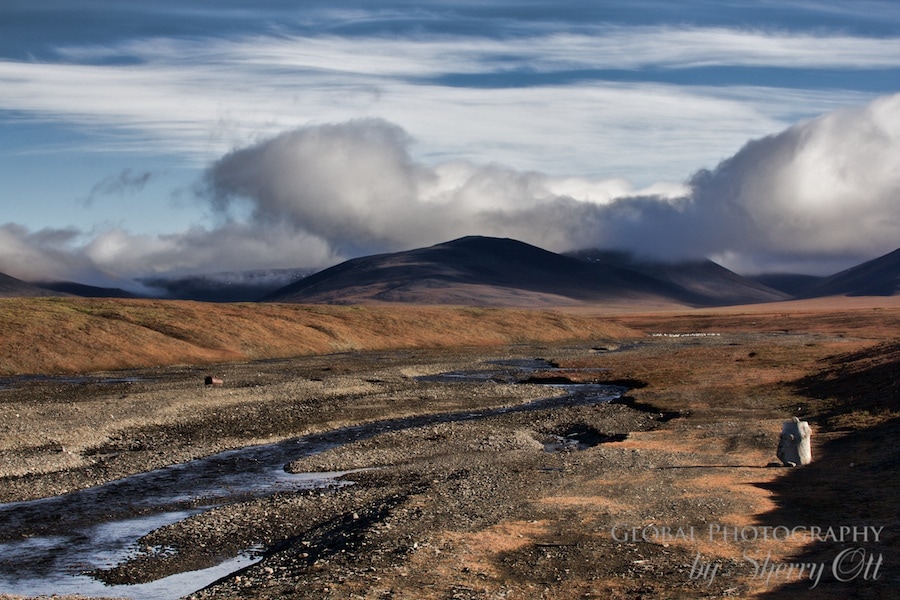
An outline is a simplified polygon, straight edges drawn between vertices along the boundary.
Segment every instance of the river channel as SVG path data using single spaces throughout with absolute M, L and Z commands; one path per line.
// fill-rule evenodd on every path
M 174 575 L 146 584 L 108 586 L 86 574 L 94 570 L 111 568 L 136 551 L 138 539 L 149 532 L 214 507 L 289 491 L 353 484 L 342 477 L 347 473 L 288 474 L 283 468 L 291 462 L 346 443 L 389 432 L 442 423 L 484 419 L 503 414 L 551 409 L 565 406 L 597 404 L 619 398 L 624 388 L 609 385 L 556 383 L 554 395 L 516 406 L 471 411 L 433 414 L 382 420 L 264 445 L 246 447 L 136 475 L 61 496 L 23 502 L 0 504 L 0 594 L 35 595 L 70 594 L 130 598 L 137 600 L 177 598 L 191 593 L 257 560 L 262 549 L 247 548 L 246 553 L 209 569 Z M 493 361 L 480 370 L 449 372 L 421 378 L 425 382 L 451 384 L 491 381 L 514 384 L 525 380 L 536 371 L 552 371 L 552 365 L 540 359 Z

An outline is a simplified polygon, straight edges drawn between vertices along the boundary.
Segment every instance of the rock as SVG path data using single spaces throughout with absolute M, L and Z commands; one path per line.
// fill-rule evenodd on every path
M 810 445 L 811 429 L 808 423 L 800 420 L 794 416 L 791 421 L 786 421 L 783 425 L 778 447 L 776 453 L 777 458 L 786 466 L 794 467 L 809 464 L 811 460 L 811 449 Z

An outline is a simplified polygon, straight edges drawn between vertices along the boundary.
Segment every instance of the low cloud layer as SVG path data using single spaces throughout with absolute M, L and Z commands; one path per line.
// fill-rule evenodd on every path
M 209 194 L 218 209 L 225 212 L 244 205 L 255 223 L 284 223 L 324 241 L 339 254 L 357 254 L 413 247 L 471 234 L 513 237 L 558 251 L 589 247 L 622 248 L 663 258 L 712 257 L 741 270 L 806 268 L 824 258 L 834 264 L 869 258 L 896 249 L 900 239 L 900 94 L 884 97 L 862 107 L 834 112 L 750 143 L 713 169 L 696 172 L 685 186 L 661 185 L 637 191 L 621 180 L 594 181 L 562 178 L 462 162 L 427 166 L 414 160 L 409 153 L 410 140 L 401 129 L 383 121 L 370 120 L 295 130 L 225 156 L 209 170 Z
M 564 199 L 592 207 L 606 205 L 616 199 L 637 193 L 623 180 L 596 181 L 556 178 L 535 172 L 521 172 L 497 166 L 480 166 L 465 162 L 449 162 L 430 167 L 414 160 L 409 152 L 410 139 L 401 128 L 381 120 L 361 120 L 341 124 L 298 129 L 229 154 L 214 164 L 207 175 L 207 192 L 214 207 L 229 219 L 244 213 L 255 226 L 287 225 L 324 241 L 337 253 L 345 256 L 411 248 L 471 234 L 517 237 L 558 251 L 579 245 L 573 234 L 586 241 L 573 227 L 568 210 L 553 224 L 538 216 L 523 222 L 521 216 Z M 659 187 L 676 194 L 685 191 L 681 185 Z
M 295 129 L 227 154 L 210 166 L 199 194 L 217 216 L 219 225 L 160 236 L 135 236 L 119 229 L 91 234 L 70 230 L 29 231 L 12 223 L 0 227 L 0 271 L 27 279 L 72 279 L 105 285 L 138 276 L 260 268 L 324 266 L 352 256 L 418 247 L 472 234 L 512 237 L 555 251 L 592 247 L 625 249 L 664 258 L 710 257 L 740 271 L 789 270 L 822 273 L 895 250 L 900 239 L 900 94 L 881 98 L 865 106 L 831 113 L 750 143 L 714 168 L 697 172 L 684 184 L 662 184 L 635 190 L 627 181 L 560 177 L 462 161 L 426 164 L 412 155 L 413 139 L 400 127 L 383 120 L 371 119 Z M 146 176 L 128 172 L 108 181 L 110 187 L 141 185 Z

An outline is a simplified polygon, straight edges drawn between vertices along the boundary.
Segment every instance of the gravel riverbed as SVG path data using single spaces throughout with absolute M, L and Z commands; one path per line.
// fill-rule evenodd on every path
M 779 417 L 737 402 L 715 416 L 695 413 L 698 399 L 691 397 L 692 410 L 663 410 L 630 392 L 610 401 L 586 402 L 569 388 L 538 382 L 643 385 L 656 357 L 672 351 L 673 340 L 655 339 L 620 347 L 596 344 L 354 353 L 207 367 L 170 367 L 71 379 L 7 380 L 0 387 L 4 434 L 0 455 L 0 500 L 13 502 L 58 495 L 232 449 L 297 439 L 341 429 L 342 437 L 284 462 L 285 473 L 345 472 L 323 488 L 274 490 L 204 507 L 142 535 L 116 563 L 90 569 L 91 578 L 120 587 L 207 568 L 249 551 L 257 561 L 201 589 L 183 589 L 190 598 L 551 598 L 722 597 L 752 592 L 743 552 L 759 550 L 752 543 L 718 545 L 702 536 L 712 526 L 749 522 L 775 505 L 764 485 L 784 472 L 771 467 Z M 748 340 L 709 338 L 676 343 L 731 351 Z M 37 526 L 0 527 L 0 542 L 42 535 Z M 569 398 L 556 407 L 514 408 L 548 396 Z M 444 381 L 435 374 L 483 372 L 480 380 Z M 699 556 L 716 564 L 715 577 L 699 576 Z M 369 423 L 386 423 L 354 436 L 344 429 Z M 222 385 L 203 385 L 207 374 L 222 379 Z

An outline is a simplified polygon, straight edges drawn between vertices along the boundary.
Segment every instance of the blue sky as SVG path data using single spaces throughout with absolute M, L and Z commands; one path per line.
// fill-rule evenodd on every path
M 0 9 L 0 271 L 27 279 L 60 278 L 118 284 L 138 276 L 274 267 L 320 267 L 360 254 L 403 249 L 472 234 L 512 236 L 559 252 L 586 246 L 616 247 L 669 257 L 708 256 L 742 272 L 785 270 L 826 273 L 895 249 L 900 239 L 898 115 L 900 72 L 900 4 L 893 2 L 564 1 L 320 2 L 5 0 Z

